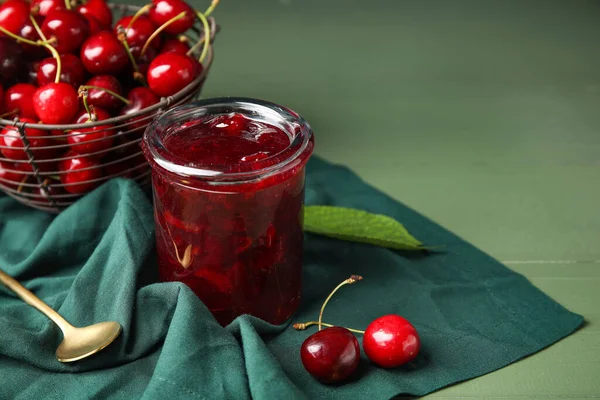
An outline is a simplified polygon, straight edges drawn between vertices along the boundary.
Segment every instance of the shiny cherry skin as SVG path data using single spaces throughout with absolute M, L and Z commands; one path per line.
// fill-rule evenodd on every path
M 146 42 L 152 34 L 156 31 L 157 27 L 150 19 L 144 16 L 138 17 L 131 26 L 127 29 L 133 17 L 134 16 L 125 16 L 118 21 L 113 29 L 116 35 L 121 28 L 126 30 L 126 40 L 130 47 L 134 47 L 136 46 L 143 47 Z M 160 34 L 152 41 L 150 45 L 156 48 L 160 48 Z
M 12 160 L 27 160 L 28 156 L 24 149 L 24 144 L 17 127 L 11 126 L 5 126 L 0 135 L 0 141 L 2 145 L 7 147 L 0 150 L 5 157 Z M 50 139 L 50 132 L 43 130 L 25 127 L 25 135 L 29 141 L 30 147 L 35 157 L 40 159 L 49 158 L 56 153 L 55 149 L 43 149 L 41 148 L 54 145 Z M 34 124 L 38 122 L 29 118 L 21 118 L 19 121 L 30 124 Z
M 157 56 L 150 64 L 147 74 L 147 81 L 150 88 L 158 95 L 164 97 L 173 95 L 184 88 L 194 80 L 200 72 L 202 68 L 198 62 L 189 57 L 175 53 L 164 53 Z
M 94 89 L 88 89 L 88 104 L 110 111 L 116 110 L 120 108 L 125 104 L 122 101 L 105 91 Z M 88 80 L 85 84 L 87 86 L 94 86 L 107 89 L 119 95 L 123 95 L 123 89 L 117 78 L 111 75 L 97 75 Z
M 395 314 L 390 314 L 378 318 L 371 322 L 365 331 L 363 338 L 363 348 L 368 358 L 375 364 L 381 367 L 388 368 L 393 368 L 404 364 L 414 359 L 417 355 L 420 349 L 420 339 L 416 329 L 409 321 Z
M 308 337 L 301 346 L 301 360 L 304 367 L 310 374 L 318 380 L 324 383 L 336 383 L 341 382 L 347 379 L 354 373 L 358 366 L 360 361 L 360 349 L 358 341 L 354 335 L 347 329 L 340 327 L 331 327 L 322 330 Z
M 167 38 L 163 43 L 160 49 L 160 53 L 177 53 L 183 55 L 187 55 L 187 53 L 190 49 L 190 47 L 187 43 L 180 40 L 176 38 Z
M 127 115 L 132 114 L 158 103 L 161 99 L 149 89 L 145 87 L 137 87 L 130 91 L 127 97 L 130 103 L 121 109 L 120 115 Z M 126 129 L 130 130 L 144 128 L 149 122 L 146 114 L 135 118 Z
M 30 10 L 32 15 L 38 15 L 44 17 L 48 15 L 52 11 L 65 8 L 65 0 L 32 0 L 30 6 Z
M 8 85 L 13 82 L 17 81 L 22 72 L 23 66 L 23 51 L 21 46 L 12 39 L 7 37 L 0 37 L 0 84 Z
M 193 26 L 196 17 L 193 10 L 185 1 L 179 0 L 152 0 L 153 5 L 149 12 L 149 18 L 157 27 L 162 25 L 172 18 L 184 12 L 186 13 L 184 17 L 168 26 L 164 31 L 167 33 L 174 35 L 182 34 L 188 30 Z
M 29 19 L 29 4 L 21 0 L 9 0 L 0 5 L 0 26 L 1 26 L 8 31 L 18 35 L 22 27 Z
M 71 151 L 76 154 L 85 155 L 89 158 L 98 159 L 104 157 L 107 153 L 93 154 L 91 153 L 103 152 L 111 147 L 114 141 L 113 125 L 108 124 L 87 128 L 81 128 L 70 130 L 67 140 L 71 147 Z M 95 108 L 96 121 L 102 121 L 110 118 L 109 113 L 99 108 Z M 78 116 L 74 122 L 78 124 L 83 123 L 92 122 L 88 113 L 84 111 Z
M 4 107 L 7 112 L 15 110 L 19 111 L 14 115 L 24 118 L 38 119 L 33 104 L 33 96 L 37 89 L 34 85 L 25 83 L 19 83 L 7 89 L 4 98 Z
M 76 9 L 79 13 L 85 16 L 92 16 L 96 20 L 106 29 L 111 28 L 113 19 L 112 13 L 106 2 L 103 0 L 88 0 L 85 4 L 78 6 Z
M 68 159 L 61 161 L 59 165 L 60 177 L 61 183 L 68 186 L 63 187 L 66 192 L 73 194 L 82 194 L 91 190 L 100 185 L 100 182 L 89 182 L 102 177 L 102 170 L 97 162 L 91 160 L 77 155 L 76 153 L 69 151 L 63 157 Z
M 101 31 L 89 37 L 83 44 L 81 48 L 80 57 L 84 65 L 88 72 L 95 75 L 104 74 L 109 74 L 113 75 L 117 74 L 126 67 L 129 61 L 128 56 L 124 47 L 113 32 L 107 31 Z
M 83 42 L 90 34 L 90 28 L 87 20 L 83 15 L 71 10 L 59 9 L 51 12 L 47 15 L 41 27 L 43 33 L 48 39 L 55 38 L 56 42 L 54 46 L 60 54 L 67 53 L 75 53 L 80 47 Z
M 59 82 L 61 83 L 50 83 L 37 89 L 33 96 L 33 106 L 38 117 L 44 124 L 66 124 L 70 122 L 79 110 L 78 94 L 74 88 L 70 84 Z
M 62 62 L 60 81 L 71 85 L 75 88 L 77 88 L 85 82 L 86 72 L 79 58 L 71 54 L 63 54 L 61 57 L 61 64 Z M 42 86 L 55 81 L 57 62 L 55 58 L 51 57 L 41 61 L 38 68 L 37 79 L 38 86 Z
M 23 50 L 24 56 L 29 60 L 36 60 L 45 57 L 49 53 L 47 49 L 41 46 L 35 46 L 24 43 L 21 44 Z M 21 28 L 19 35 L 24 38 L 32 41 L 36 41 L 41 39 L 38 33 L 30 20 L 27 20 Z M 41 17 L 36 17 L 38 24 L 41 25 L 42 21 Z

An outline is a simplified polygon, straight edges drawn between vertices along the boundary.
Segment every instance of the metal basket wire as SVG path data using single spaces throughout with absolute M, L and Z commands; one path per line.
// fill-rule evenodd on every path
M 27 157 L 24 161 L 6 158 L 0 151 L 0 162 L 13 165 L 20 169 L 4 168 L 5 172 L 22 178 L 18 181 L 0 177 L 0 190 L 24 204 L 42 210 L 57 213 L 70 205 L 86 192 L 115 177 L 126 177 L 134 180 L 144 187 L 150 184 L 150 168 L 143 156 L 139 144 L 146 126 L 159 114 L 174 106 L 190 101 L 199 95 L 213 60 L 213 44 L 218 28 L 214 18 L 208 18 L 210 30 L 210 44 L 202 73 L 184 88 L 172 96 L 161 98 L 157 104 L 127 115 L 119 116 L 99 121 L 78 124 L 52 125 L 27 123 L 17 120 L 0 119 L 0 129 L 9 126 L 17 128 L 23 147 L 7 146 L 0 140 L 0 149 L 23 150 Z M 110 129 L 94 131 L 94 134 L 108 131 L 112 132 L 108 137 L 86 141 L 88 143 L 111 140 L 111 145 L 100 151 L 85 154 L 86 158 L 99 158 L 99 165 L 78 169 L 77 172 L 101 168 L 100 177 L 70 184 L 61 182 L 59 177 L 69 172 L 61 172 L 57 166 L 61 161 L 72 159 L 78 156 L 61 156 L 57 158 L 35 157 L 41 151 L 61 153 L 66 151 L 73 146 L 67 143 L 67 137 L 81 135 L 66 132 L 77 129 L 89 128 L 110 125 Z M 141 7 L 125 4 L 109 4 L 118 17 L 134 14 Z M 203 39 L 204 31 L 195 25 L 186 35 L 193 44 Z M 51 132 L 50 136 L 25 136 L 25 128 L 32 128 Z M 56 144 L 31 148 L 30 139 L 49 139 Z M 70 186 L 91 187 L 81 193 L 70 193 L 64 189 Z M 108 172 L 120 165 L 126 165 L 113 173 Z

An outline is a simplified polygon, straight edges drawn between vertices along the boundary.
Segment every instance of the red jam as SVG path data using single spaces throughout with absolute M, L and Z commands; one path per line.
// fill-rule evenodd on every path
M 272 169 L 290 158 L 289 150 L 294 137 L 277 126 L 247 118 L 241 114 L 229 113 L 185 122 L 166 132 L 155 154 L 150 158 L 146 139 L 144 145 L 146 154 L 154 167 L 153 178 L 158 259 L 160 279 L 164 281 L 180 281 L 188 285 L 211 311 L 222 325 L 228 324 L 239 315 L 249 314 L 274 324 L 280 324 L 290 318 L 300 302 L 303 238 L 304 166 L 312 150 L 312 135 L 305 151 L 293 162 L 288 162 L 285 167 Z M 176 165 L 208 172 L 210 176 L 202 179 L 174 174 L 152 162 L 156 155 Z M 226 180 L 227 176 L 238 173 L 250 174 L 267 170 L 271 172 L 250 179 Z

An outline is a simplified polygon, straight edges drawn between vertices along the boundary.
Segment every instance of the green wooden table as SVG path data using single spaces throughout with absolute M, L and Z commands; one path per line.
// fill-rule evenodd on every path
M 258 97 L 285 104 L 303 114 L 312 123 L 317 139 L 316 154 L 331 161 L 348 165 L 367 181 L 428 216 L 504 262 L 568 308 L 584 315 L 587 321 L 585 328 L 550 348 L 506 368 L 430 395 L 430 399 L 481 398 L 600 398 L 600 212 L 600 40 L 600 3 L 591 1 L 375 0 L 223 0 L 215 14 L 222 27 L 216 46 L 216 60 L 203 96 L 236 95 Z M 196 1 L 200 9 L 209 3 Z

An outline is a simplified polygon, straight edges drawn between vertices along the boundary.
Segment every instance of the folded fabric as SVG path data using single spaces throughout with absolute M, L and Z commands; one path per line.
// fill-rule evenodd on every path
M 60 364 L 53 355 L 62 338 L 59 330 L 45 317 L 0 286 L 0 398 L 114 399 L 238 399 L 351 398 L 388 399 L 398 394 L 423 395 L 451 384 L 488 373 L 540 350 L 576 330 L 584 319 L 566 310 L 519 275 L 421 215 L 365 184 L 346 168 L 334 166 L 315 158 L 309 163 L 307 177 L 307 203 L 346 206 L 384 214 L 399 220 L 424 244 L 444 246 L 442 251 L 428 254 L 403 252 L 306 234 L 303 302 L 293 321 L 314 320 L 325 297 L 335 285 L 352 274 L 362 274 L 364 281 L 338 292 L 326 309 L 326 321 L 363 330 L 373 318 L 393 312 L 408 318 L 420 332 L 422 351 L 412 364 L 391 371 L 374 367 L 364 356 L 355 379 L 343 385 L 329 386 L 316 382 L 303 368 L 299 356 L 300 345 L 315 330 L 295 331 L 290 325 L 274 326 L 244 315 L 223 329 L 189 288 L 179 283 L 157 283 L 152 208 L 147 196 L 131 181 L 112 180 L 56 216 L 26 208 L 8 197 L 0 197 L 0 266 L 78 327 L 111 319 L 123 324 L 123 332 L 117 341 L 97 355 L 75 364 Z

